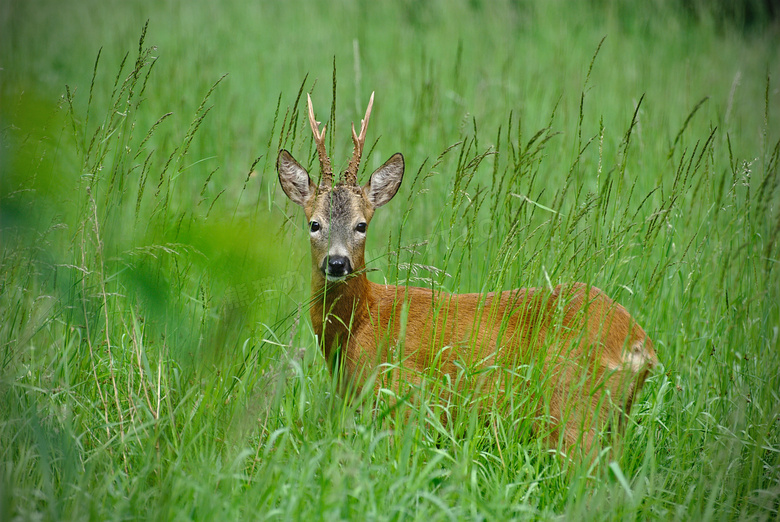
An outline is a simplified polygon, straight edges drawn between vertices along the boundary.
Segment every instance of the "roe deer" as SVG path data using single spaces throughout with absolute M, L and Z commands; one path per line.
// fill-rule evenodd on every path
M 385 386 L 401 397 L 429 375 L 450 384 L 455 393 L 468 392 L 485 406 L 508 408 L 513 398 L 506 395 L 536 395 L 520 399 L 533 417 L 532 429 L 550 447 L 568 451 L 579 443 L 583 451 L 589 452 L 596 436 L 616 419 L 621 424 L 650 369 L 658 363 L 650 339 L 624 308 L 596 288 L 579 283 L 553 288 L 527 288 L 501 292 L 452 295 L 423 288 L 375 284 L 367 279 L 364 257 L 366 234 L 375 209 L 389 202 L 399 189 L 404 171 L 404 157 L 398 152 L 374 172 L 365 186 L 358 186 L 357 174 L 374 97 L 373 92 L 358 135 L 352 125 L 354 152 L 347 169 L 335 185 L 324 141 L 325 127 L 320 132 L 309 96 L 308 113 L 322 172 L 319 186 L 286 149 L 279 152 L 277 166 L 281 187 L 293 202 L 303 207 L 309 224 L 312 262 L 312 322 L 326 359 L 339 382 L 357 391 L 371 385 L 376 393 Z M 534 387 L 527 383 L 509 391 L 507 375 L 529 374 L 527 368 L 535 368 L 534 378 L 544 379 Z M 464 368 L 475 368 L 476 383 L 463 378 Z

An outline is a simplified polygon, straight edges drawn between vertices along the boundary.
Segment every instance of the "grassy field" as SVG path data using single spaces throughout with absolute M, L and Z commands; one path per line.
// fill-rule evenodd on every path
M 713 519 L 774 520 L 780 516 L 780 171 L 780 31 L 775 21 L 721 14 L 694 2 L 551 1 L 235 2 L 5 0 L 0 9 L 0 520 L 116 519 L 293 520 Z M 625 306 L 653 338 L 662 366 L 650 377 L 632 414 L 621 453 L 605 452 L 593 466 L 552 456 L 538 441 L 491 429 L 473 415 L 445 427 L 430 421 L 422 405 L 411 406 L 422 423 L 396 424 L 381 401 L 360 409 L 338 397 L 308 319 L 310 259 L 303 213 L 283 196 L 274 167 L 279 148 L 288 148 L 303 164 L 317 165 L 304 110 L 308 91 L 327 126 L 334 168 L 344 169 L 351 150 L 349 122 L 359 120 L 372 90 L 377 92 L 361 179 L 399 150 L 408 168 L 399 194 L 373 220 L 366 249 L 373 280 L 474 292 L 582 281 L 598 286 Z

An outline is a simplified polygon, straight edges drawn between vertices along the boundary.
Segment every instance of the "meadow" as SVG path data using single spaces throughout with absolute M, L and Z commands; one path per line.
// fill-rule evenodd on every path
M 342 520 L 735 520 L 776 520 L 780 515 L 780 113 L 780 27 L 754 1 L 750 10 L 718 10 L 729 3 L 589 1 L 430 1 L 233 2 L 5 0 L 0 6 L 0 520 Z M 597 286 L 624 305 L 652 337 L 661 363 L 642 389 L 618 452 L 604 451 L 594 463 L 563 459 L 507 423 L 488 425 L 472 414 L 442 426 L 426 414 L 427 403 L 408 405 L 418 423 L 397 423 L 381 399 L 359 407 L 338 395 L 308 317 L 310 264 L 305 218 L 279 189 L 274 161 L 283 147 L 316 173 L 317 160 L 305 114 L 307 92 L 326 123 L 334 170 L 344 170 L 352 147 L 348 124 L 360 120 L 371 91 L 377 92 L 360 180 L 396 151 L 404 154 L 407 172 L 399 193 L 372 221 L 367 248 L 371 280 L 458 292 L 479 292 L 582 281 Z

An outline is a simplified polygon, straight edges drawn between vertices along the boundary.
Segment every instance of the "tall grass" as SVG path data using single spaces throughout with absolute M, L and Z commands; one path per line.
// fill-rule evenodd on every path
M 774 519 L 780 507 L 780 361 L 778 357 L 780 202 L 776 27 L 748 32 L 692 19 L 666 3 L 631 10 L 621 2 L 483 4 L 479 2 L 307 5 L 300 3 L 178 7 L 176 3 L 57 6 L 11 2 L 2 8 L 0 121 L 0 519 L 97 519 L 398 519 L 533 518 Z M 274 160 L 279 148 L 288 148 L 305 164 L 316 164 L 301 100 L 311 91 L 321 120 L 327 120 L 335 168 L 344 167 L 349 146 L 348 127 L 375 88 L 377 95 L 362 179 L 397 149 L 405 154 L 408 172 L 400 193 L 373 221 L 367 251 L 372 280 L 473 292 L 584 281 L 599 287 L 626 306 L 653 338 L 663 367 L 651 376 L 634 410 L 619 454 L 605 452 L 594 466 L 554 457 L 519 424 L 493 416 L 488 424 L 467 412 L 451 424 L 437 424 L 433 401 L 411 406 L 410 424 L 396 422 L 381 398 L 359 409 L 338 394 L 309 323 L 309 263 L 302 217 L 277 188 Z

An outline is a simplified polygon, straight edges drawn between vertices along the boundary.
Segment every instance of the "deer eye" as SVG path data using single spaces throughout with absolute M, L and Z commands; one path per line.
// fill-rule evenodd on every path
M 362 223 L 358 223 L 356 227 L 356 231 L 361 233 L 365 233 L 367 229 L 367 224 L 364 222 L 360 222 Z
M 319 222 L 315 221 L 311 221 L 310 224 L 310 231 L 313 232 L 317 232 L 319 229 L 320 231 L 320 226 Z

